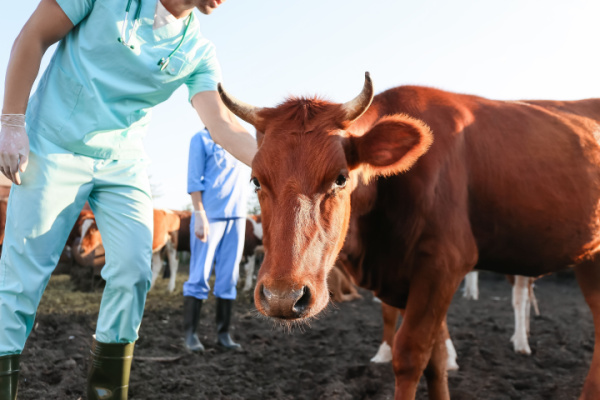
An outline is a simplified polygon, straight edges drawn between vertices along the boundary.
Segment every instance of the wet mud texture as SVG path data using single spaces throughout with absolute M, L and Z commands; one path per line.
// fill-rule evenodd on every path
M 257 399 L 393 399 L 394 377 L 391 364 L 373 364 L 369 362 L 379 346 L 382 326 L 380 307 L 369 292 L 361 291 L 364 299 L 333 306 L 308 325 L 288 330 L 257 315 L 248 295 L 242 294 L 235 305 L 232 335 L 244 347 L 242 352 L 223 352 L 215 346 L 214 298 L 209 299 L 202 311 L 200 336 L 207 349 L 204 354 L 189 354 L 183 350 L 181 334 L 182 309 L 180 280 L 176 294 L 150 294 L 136 349 L 131 376 L 130 399 Z M 460 370 L 450 373 L 449 384 L 453 400 L 488 399 L 492 400 L 517 399 L 574 399 L 578 396 L 588 369 L 593 349 L 593 328 L 591 314 L 572 275 L 567 273 L 537 280 L 536 291 L 542 315 L 532 320 L 530 341 L 532 356 L 515 355 L 510 342 L 514 321 L 510 302 L 511 286 L 501 275 L 480 274 L 480 301 L 464 300 L 458 291 L 449 311 L 449 328 L 457 350 Z M 23 353 L 19 399 L 84 399 L 89 347 L 96 321 L 98 303 L 93 305 L 95 312 L 83 311 L 82 302 L 99 300 L 99 295 L 82 294 L 80 300 L 59 301 L 60 306 L 48 311 L 41 307 L 34 330 Z M 424 377 L 420 383 L 417 399 L 427 399 Z M 46 293 L 42 303 L 47 304 L 62 291 L 56 290 Z M 164 292 L 164 286 L 158 286 L 156 292 Z M 72 311 L 74 303 L 78 305 L 77 311 Z

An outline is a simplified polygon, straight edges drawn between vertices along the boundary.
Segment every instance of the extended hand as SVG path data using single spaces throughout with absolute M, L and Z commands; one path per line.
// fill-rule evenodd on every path
M 194 229 L 195 234 L 197 238 L 203 242 L 206 242 L 208 237 L 209 231 L 209 226 L 206 214 L 204 210 L 194 211 L 195 220 Z
M 21 185 L 21 178 L 19 172 L 24 173 L 28 164 L 29 148 L 29 142 L 25 127 L 25 116 L 20 114 L 3 114 L 0 119 L 1 126 L 0 131 L 0 171 L 9 179 L 17 185 Z

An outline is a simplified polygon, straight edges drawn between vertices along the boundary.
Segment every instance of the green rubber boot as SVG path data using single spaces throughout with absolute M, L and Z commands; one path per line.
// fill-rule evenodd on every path
M 127 343 L 123 344 L 119 343 L 113 344 L 102 343 L 94 340 L 91 351 L 90 367 L 88 377 L 87 395 L 89 400 L 126 400 L 128 397 L 128 390 L 131 364 L 133 357 L 133 352 L 135 343 Z
M 20 354 L 14 354 L 12 355 L 0 356 L 0 400 L 15 400 L 17 396 L 19 372 L 20 371 L 19 366 Z

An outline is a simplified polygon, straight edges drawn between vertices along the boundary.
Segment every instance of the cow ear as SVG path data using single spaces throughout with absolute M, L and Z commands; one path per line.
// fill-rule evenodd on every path
M 429 148 L 433 140 L 433 136 L 430 129 L 424 122 L 402 114 L 382 117 L 371 129 L 361 136 L 351 136 L 350 141 L 350 148 L 347 152 L 347 160 L 350 168 L 354 169 L 362 166 L 370 176 L 391 175 L 408 170 Z

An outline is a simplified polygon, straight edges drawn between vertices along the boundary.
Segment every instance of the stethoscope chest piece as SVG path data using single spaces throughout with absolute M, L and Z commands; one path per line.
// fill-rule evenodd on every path
M 159 66 L 161 71 L 162 71 L 169 65 L 170 61 L 170 56 L 168 57 L 162 57 L 159 61 L 157 65 Z

